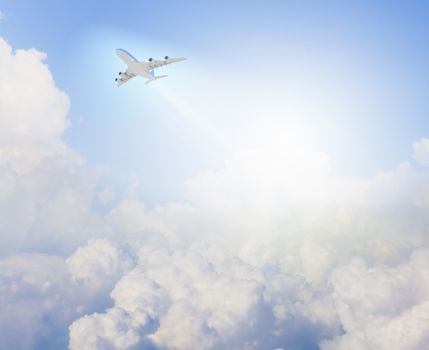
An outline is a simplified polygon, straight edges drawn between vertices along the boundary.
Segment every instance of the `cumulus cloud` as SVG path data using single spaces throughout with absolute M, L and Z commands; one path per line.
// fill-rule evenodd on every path
M 280 348 L 307 349 L 392 348 L 393 344 L 400 344 L 398 349 L 418 349 L 427 345 L 425 322 L 421 322 L 428 298 L 424 257 L 426 253 L 428 219 L 427 194 L 421 191 L 428 185 L 428 173 L 405 162 L 393 170 L 365 180 L 337 178 L 330 174 L 329 160 L 324 154 L 301 152 L 303 160 L 278 148 L 275 154 L 262 152 L 260 148 L 240 153 L 221 170 L 202 174 L 188 182 L 188 203 L 166 205 L 147 212 L 137 200 L 125 199 L 109 213 L 109 222 L 121 231 L 140 238 L 131 245 L 137 258 L 135 267 L 120 278 L 111 294 L 115 306 L 105 311 L 75 321 L 70 328 L 71 348 L 91 348 L 92 338 L 81 330 L 89 327 L 113 348 L 121 348 L 114 340 L 126 336 L 130 343 L 150 349 L 225 349 L 276 349 Z M 104 325 L 101 332 L 98 327 L 119 314 L 129 333 L 118 336 L 119 325 L 108 338 Z M 412 327 L 419 323 L 413 334 L 396 333 L 398 338 L 387 340 L 389 332 L 404 326 Z
M 6 166 L 19 174 L 27 173 L 40 165 L 43 161 L 65 153 L 69 151 L 60 138 L 68 123 L 67 116 L 69 101 L 65 94 L 56 88 L 48 67 L 42 63 L 46 55 L 34 49 L 12 51 L 11 47 L 2 39 L 0 39 L 0 72 L 2 79 L 0 86 L 0 109 L 1 165 Z
M 98 289 L 100 285 L 104 284 L 107 280 L 112 279 L 124 272 L 131 264 L 129 257 L 121 253 L 116 246 L 105 240 L 90 240 L 86 247 L 81 247 L 70 257 L 66 261 L 69 272 L 70 271 L 72 280 L 77 284 L 86 284 L 89 288 Z
M 415 143 L 413 156 L 424 168 L 407 161 L 392 170 L 367 179 L 341 178 L 332 175 L 329 157 L 325 154 L 284 144 L 281 138 L 269 140 L 264 144 L 238 152 L 220 169 L 199 174 L 188 181 L 186 198 L 180 203 L 171 203 L 148 210 L 132 191 L 112 203 L 112 193 L 107 189 L 97 190 L 97 175 L 60 138 L 68 124 L 69 98 L 57 88 L 44 60 L 46 55 L 33 49 L 13 51 L 4 40 L 0 40 L 0 69 L 4 78 L 0 83 L 0 302 L 0 347 L 19 349 L 55 349 L 69 347 L 73 349 L 264 349 L 420 349 L 429 347 L 427 315 L 429 311 L 428 229 L 429 225 L 429 173 L 427 169 L 427 139 Z M 109 203 L 109 210 L 99 211 L 94 203 Z
M 392 267 L 381 266 L 369 267 L 361 259 L 355 259 L 349 265 L 337 269 L 332 276 L 336 309 L 346 333 L 323 343 L 322 349 L 422 349 L 428 346 L 429 338 L 429 324 L 427 316 L 429 309 L 429 267 L 429 250 L 426 248 L 412 253 L 410 259 L 402 264 Z
M 0 256 L 23 250 L 35 249 L 40 252 L 70 252 L 92 235 L 90 231 L 100 233 L 99 214 L 91 210 L 94 194 L 96 173 L 86 167 L 80 156 L 66 145 L 60 137 L 69 124 L 67 117 L 69 106 L 69 98 L 56 87 L 48 67 L 44 62 L 46 55 L 34 49 L 15 51 L 0 37 L 0 73 L 2 77 L 0 84 Z M 94 225 L 98 228 L 91 230 Z
M 52 340 L 52 344 L 64 346 L 67 342 L 67 335 L 64 331 L 57 328 L 56 323 L 65 324 L 72 319 L 70 315 L 71 307 L 63 303 L 62 297 L 69 292 L 64 287 L 64 262 L 60 257 L 32 254 L 27 254 L 1 259 L 0 264 L 0 307 L 2 311 L 0 317 L 0 347 L 6 349 L 29 349 L 34 348 L 34 343 L 43 342 L 45 336 Z

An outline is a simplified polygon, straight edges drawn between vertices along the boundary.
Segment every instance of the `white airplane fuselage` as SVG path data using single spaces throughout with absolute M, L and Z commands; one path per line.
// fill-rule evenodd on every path
M 133 62 L 128 65 L 128 67 L 127 71 L 132 74 L 140 76 L 147 79 L 153 79 L 154 75 L 148 70 L 147 65 L 145 62 L 141 62 L 137 61 L 138 62 Z

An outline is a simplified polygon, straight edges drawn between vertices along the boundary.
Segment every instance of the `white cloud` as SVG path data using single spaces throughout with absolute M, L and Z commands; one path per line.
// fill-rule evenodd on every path
M 81 318 L 78 323 L 73 323 L 70 327 L 71 338 L 69 343 L 70 349 L 80 349 L 84 350 L 97 349 L 127 349 L 133 347 L 140 339 L 139 335 L 133 328 L 133 324 L 123 310 L 119 309 L 109 309 L 106 313 L 101 315 L 96 313 L 91 315 L 87 315 Z
M 233 155 L 222 169 L 201 174 L 188 181 L 186 201 L 147 209 L 132 190 L 115 204 L 108 189 L 97 190 L 97 177 L 60 138 L 67 125 L 68 99 L 55 85 L 48 68 L 43 62 L 45 55 L 33 49 L 13 52 L 5 40 L 0 40 L 0 69 L 3 77 L 0 89 L 0 308 L 7 311 L 0 316 L 0 348 L 64 348 L 68 342 L 71 349 L 130 349 L 138 347 L 152 349 L 307 349 L 320 347 L 324 349 L 421 349 L 429 346 L 427 317 L 429 298 L 428 246 L 429 204 L 429 170 L 405 162 L 393 170 L 368 179 L 340 178 L 333 176 L 328 155 L 275 139 Z M 426 166 L 427 139 L 414 144 L 414 159 Z M 107 214 L 96 210 L 93 202 L 112 206 Z
M 132 260 L 115 246 L 109 242 L 104 240 L 89 240 L 87 246 L 78 248 L 74 254 L 66 260 L 67 266 L 74 284 L 80 288 L 86 288 L 94 292 L 98 292 L 102 287 L 106 285 L 111 288 L 118 278 L 133 265 Z
M 427 249 L 414 251 L 409 261 L 392 268 L 382 266 L 374 267 L 369 267 L 359 260 L 354 261 L 348 266 L 339 269 L 333 273 L 333 280 L 336 308 L 342 324 L 346 333 L 331 340 L 324 342 L 322 349 L 422 349 L 427 347 L 429 343 L 429 322 L 427 317 L 429 309 L 429 253 Z
M 138 344 L 157 348 L 180 349 L 196 348 L 207 349 L 237 349 L 314 348 L 319 345 L 327 349 L 372 348 L 388 349 L 397 343 L 403 348 L 419 349 L 428 345 L 425 323 L 420 321 L 429 300 L 429 287 L 422 258 L 426 253 L 428 220 L 427 207 L 421 205 L 426 195 L 421 191 L 428 183 L 428 172 L 414 168 L 407 162 L 396 169 L 366 180 L 334 178 L 330 173 L 324 155 L 307 153 L 303 164 L 287 155 L 288 149 L 277 153 L 280 164 L 267 159 L 265 153 L 250 151 L 240 154 L 219 171 L 202 174 L 189 182 L 188 204 L 173 204 L 147 211 L 136 200 L 124 200 L 108 215 L 117 230 L 141 237 L 132 245 L 134 254 L 139 258 L 135 269 L 119 280 L 111 295 L 115 303 L 114 307 L 95 317 L 103 324 L 113 311 L 125 310 L 123 320 L 129 324 L 130 334 L 139 334 Z M 75 321 L 71 328 L 71 341 L 79 340 L 82 347 L 85 343 L 85 334 L 77 331 L 86 319 Z M 393 342 L 387 335 L 394 329 L 409 325 L 416 331 L 412 334 L 399 333 Z M 148 229 L 161 232 L 147 236 Z
M 429 167 L 429 139 L 424 138 L 419 141 L 414 143 L 413 146 L 414 153 L 413 156 L 416 161 L 422 165 L 425 166 Z
M 58 250 L 66 246 L 63 240 L 69 240 L 70 249 L 88 235 L 87 231 L 97 219 L 89 210 L 91 206 L 94 176 L 82 166 L 82 161 L 78 155 L 67 147 L 60 138 L 68 123 L 67 116 L 69 105 L 68 97 L 56 87 L 48 68 L 43 62 L 46 55 L 34 49 L 12 51 L 10 46 L 0 37 L 0 73 L 2 77 L 0 85 L 0 255 L 10 254 L 26 247 L 38 247 L 40 251 Z
M 67 344 L 67 335 L 65 328 L 69 322 L 80 315 L 75 310 L 74 304 L 75 300 L 72 291 L 68 289 L 64 261 L 60 257 L 35 254 L 24 254 L 1 259 L 0 264 L 0 307 L 2 311 L 0 317 L 0 349 L 34 349 L 38 343 L 44 343 L 49 339 L 50 348 L 63 347 Z
M 135 334 L 140 334 L 139 341 L 149 343 L 161 348 L 182 349 L 198 348 L 205 349 L 217 348 L 230 345 L 235 342 L 237 347 L 241 348 L 240 344 L 253 341 L 253 333 L 261 323 L 260 316 L 268 311 L 263 299 L 263 287 L 262 283 L 250 277 L 258 277 L 259 273 L 247 272 L 247 277 L 241 273 L 252 268 L 238 262 L 236 271 L 222 271 L 199 252 L 192 249 L 184 252 L 180 250 L 170 252 L 162 246 L 147 248 L 148 242 L 142 242 L 136 246 L 139 262 L 136 268 L 123 276 L 116 285 L 111 294 L 115 302 L 115 306 L 104 314 L 100 314 L 78 320 L 71 327 L 71 345 L 73 349 L 89 348 L 96 333 L 113 347 L 118 336 L 115 330 L 107 334 L 105 328 L 100 332 L 98 326 L 110 321 L 114 315 L 124 312 L 122 319 L 128 323 L 130 341 L 136 341 Z
M 0 73 L 2 77 L 0 88 L 0 111 L 1 165 L 9 167 L 19 174 L 27 173 L 37 167 L 42 165 L 42 162 L 70 152 L 60 138 L 62 133 L 68 125 L 67 115 L 69 104 L 67 96 L 56 88 L 51 75 L 47 66 L 42 63 L 46 55 L 34 49 L 12 51 L 11 47 L 2 39 L 0 39 Z

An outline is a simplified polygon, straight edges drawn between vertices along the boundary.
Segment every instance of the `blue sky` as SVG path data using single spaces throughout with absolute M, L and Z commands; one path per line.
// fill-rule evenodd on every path
M 412 142 L 428 135 L 429 87 L 429 5 L 423 1 L 347 1 L 222 1 L 197 3 L 193 1 L 149 2 L 143 1 L 113 2 L 2 1 L 0 7 L 5 16 L 0 23 L 0 33 L 16 48 L 36 48 L 48 53 L 47 62 L 59 87 L 71 97 L 71 127 L 65 134 L 66 141 L 92 164 L 100 164 L 109 168 L 111 181 L 120 187 L 133 173 L 140 178 L 142 195 L 149 204 L 182 198 L 185 180 L 201 171 L 218 167 L 236 150 L 270 138 L 273 130 L 277 137 L 299 134 L 296 147 L 307 147 L 330 154 L 335 174 L 356 176 L 370 176 L 381 170 L 391 169 L 410 156 Z M 112 80 L 123 67 L 112 50 L 122 46 L 139 58 L 186 55 L 189 61 L 167 68 L 168 79 L 148 87 L 136 79 L 118 90 Z M 167 89 L 172 98 L 157 90 Z M 192 107 L 180 112 L 182 104 Z

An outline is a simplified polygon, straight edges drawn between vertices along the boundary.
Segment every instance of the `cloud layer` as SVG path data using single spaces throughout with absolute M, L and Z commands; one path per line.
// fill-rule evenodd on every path
M 423 139 L 413 145 L 415 163 L 407 161 L 392 170 L 367 179 L 339 178 L 332 174 L 328 155 L 285 143 L 281 138 L 269 140 L 263 145 L 235 153 L 222 169 L 199 174 L 188 181 L 186 200 L 146 210 L 143 203 L 131 193 L 116 201 L 107 212 L 97 209 L 108 190 L 99 191 L 96 173 L 62 142 L 61 135 L 67 127 L 68 97 L 56 87 L 44 60 L 46 56 L 34 49 L 13 51 L 4 40 L 0 40 L 0 177 L 0 307 L 0 348 L 29 349 L 154 349 L 420 349 L 429 347 L 429 250 L 428 241 L 429 213 L 429 140 Z

